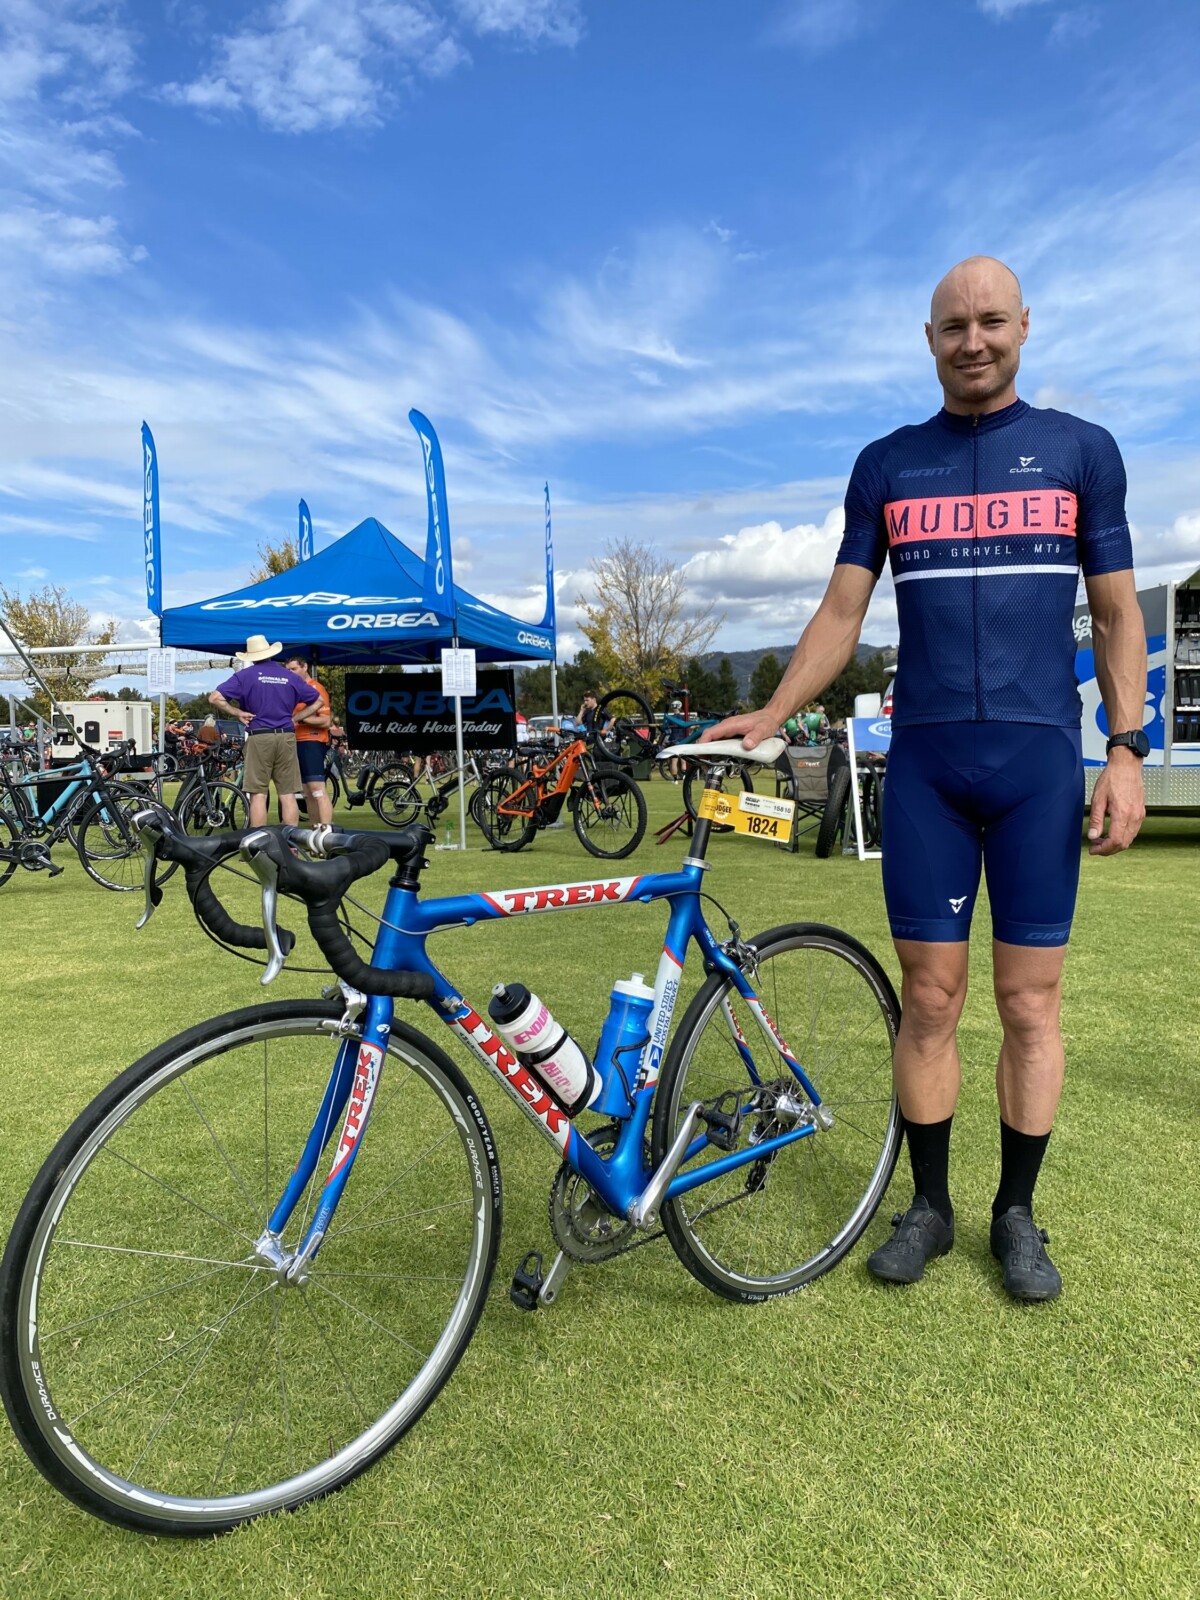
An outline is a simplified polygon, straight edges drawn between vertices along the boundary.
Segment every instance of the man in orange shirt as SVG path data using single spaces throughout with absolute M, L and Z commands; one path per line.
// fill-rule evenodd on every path
M 297 755 L 309 818 L 314 825 L 332 822 L 332 805 L 325 785 L 325 760 L 330 738 L 331 711 L 328 691 L 310 675 L 308 654 L 292 651 L 285 659 L 285 666 L 309 683 L 319 694 L 320 712 L 296 723 Z M 301 704 L 296 707 L 297 713 L 306 708 Z

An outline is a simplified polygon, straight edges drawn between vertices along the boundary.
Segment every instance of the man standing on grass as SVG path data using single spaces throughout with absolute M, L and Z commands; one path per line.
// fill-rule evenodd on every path
M 295 826 L 300 821 L 296 795 L 301 786 L 297 757 L 295 726 L 320 714 L 321 702 L 317 690 L 307 681 L 273 661 L 283 648 L 279 641 L 271 645 L 263 635 L 249 636 L 245 651 L 235 655 L 245 665 L 209 695 L 209 702 L 223 715 L 236 718 L 247 728 L 244 784 L 249 795 L 251 827 L 264 826 L 268 819 L 269 790 L 272 780 L 277 789 L 283 823 Z M 293 713 L 299 701 L 305 709 Z
M 1108 763 L 1093 792 L 1089 853 L 1109 856 L 1130 846 L 1142 822 L 1146 651 L 1124 506 L 1125 472 L 1115 443 L 1103 429 L 1063 412 L 1034 409 L 1017 397 L 1015 381 L 1030 319 L 1015 275 L 997 260 L 977 256 L 959 264 L 937 285 L 925 331 L 945 400 L 937 416 L 868 445 L 855 464 L 846 496 L 846 530 L 829 586 L 768 706 L 710 729 L 707 740 L 741 734 L 750 749 L 828 685 L 852 659 L 871 594 L 889 556 L 896 589 L 900 644 L 883 812 L 883 885 L 891 930 L 903 974 L 903 1017 L 894 1055 L 894 1078 L 905 1125 L 915 1193 L 893 1236 L 867 1259 L 870 1272 L 884 1282 L 912 1283 L 954 1243 L 954 1218 L 948 1183 L 950 1131 L 961 1080 L 956 1032 L 967 989 L 969 928 L 983 865 L 992 908 L 994 993 L 1004 1035 L 996 1071 L 1002 1165 L 989 1238 L 1010 1295 L 1027 1302 L 1054 1299 L 1062 1285 L 1032 1214 L 1034 1189 L 1062 1089 L 1061 974 L 1076 896 L 1084 786 L 1072 619 L 1079 573 L 1086 581 L 1099 683 L 1109 724 Z
M 317 714 L 299 715 L 307 709 L 302 703 L 295 706 L 295 732 L 299 773 L 303 784 L 309 820 L 315 825 L 332 823 L 332 805 L 327 792 L 325 777 L 325 763 L 329 748 L 331 715 L 329 694 L 326 689 L 311 676 L 308 652 L 292 651 L 285 657 L 285 666 L 316 690 L 320 699 L 320 708 Z

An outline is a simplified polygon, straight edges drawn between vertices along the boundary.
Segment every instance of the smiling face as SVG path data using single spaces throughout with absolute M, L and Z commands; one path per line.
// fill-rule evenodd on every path
M 963 415 L 980 414 L 1000 409 L 1016 400 L 1015 379 L 1028 330 L 1029 312 L 1021 303 L 1020 284 L 1009 268 L 989 257 L 974 257 L 954 267 L 938 285 L 934 293 L 926 334 L 943 390 L 946 410 Z

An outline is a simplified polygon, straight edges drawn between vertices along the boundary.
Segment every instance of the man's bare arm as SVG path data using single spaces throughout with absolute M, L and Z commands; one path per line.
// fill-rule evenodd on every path
M 1104 703 L 1108 725 L 1112 734 L 1143 728 L 1147 674 L 1147 657 L 1144 621 L 1138 604 L 1132 569 L 1086 579 L 1097 681 Z M 1111 855 L 1126 849 L 1135 838 L 1145 814 L 1141 760 L 1126 748 L 1115 747 L 1093 793 L 1088 833 L 1090 854 Z M 1104 831 L 1107 816 L 1109 829 L 1106 837 Z
M 220 712 L 227 717 L 235 719 L 247 726 L 253 719 L 253 714 L 236 706 L 227 700 L 219 692 L 214 690 L 208 697 L 210 704 Z
M 825 690 L 852 660 L 877 576 L 864 567 L 850 563 L 836 564 L 820 606 L 801 636 L 777 690 L 763 709 L 725 719 L 702 735 L 702 742 L 742 735 L 745 747 L 752 750 L 762 739 L 772 736 L 791 715 Z

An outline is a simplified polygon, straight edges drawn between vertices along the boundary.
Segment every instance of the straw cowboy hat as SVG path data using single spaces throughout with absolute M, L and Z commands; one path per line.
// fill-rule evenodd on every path
M 279 654 L 283 647 L 281 642 L 269 643 L 263 634 L 248 636 L 244 652 L 236 652 L 234 659 L 251 664 L 269 659 Z

